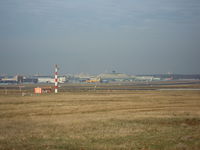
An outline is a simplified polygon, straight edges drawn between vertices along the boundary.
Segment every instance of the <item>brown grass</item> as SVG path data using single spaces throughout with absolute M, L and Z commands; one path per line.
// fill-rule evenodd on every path
M 18 96 L 0 95 L 0 149 L 13 149 L 20 150 L 25 149 L 29 150 L 42 149 L 78 149 L 82 150 L 105 149 L 130 149 L 137 150 L 142 149 L 151 150 L 160 149 L 169 150 L 173 149 L 178 150 L 182 150 L 187 149 L 196 150 L 200 149 L 200 91 L 95 91 L 91 92 L 61 93 L 56 95 L 52 94 L 48 95 Z

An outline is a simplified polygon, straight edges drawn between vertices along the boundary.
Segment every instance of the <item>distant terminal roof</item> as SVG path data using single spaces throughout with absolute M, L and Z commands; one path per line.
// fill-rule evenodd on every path
M 81 74 L 74 75 L 74 77 L 81 78 L 88 78 L 92 77 L 88 74 L 80 73 Z
M 101 74 L 97 76 L 101 78 L 112 79 L 120 79 L 118 78 L 124 79 L 128 79 L 133 77 L 131 76 L 126 74 L 118 73 L 112 73 L 108 74 Z

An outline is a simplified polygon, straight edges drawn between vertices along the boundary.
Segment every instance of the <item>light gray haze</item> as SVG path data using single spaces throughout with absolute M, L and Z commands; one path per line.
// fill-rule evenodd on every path
M 33 74 L 37 73 L 44 74 L 52 74 L 54 65 L 59 63 L 62 73 L 85 73 L 96 74 L 104 72 L 110 72 L 113 70 L 120 72 L 131 74 L 140 74 L 163 73 L 169 72 L 189 74 L 200 73 L 200 4 L 200 0 L 0 0 L 0 74 Z

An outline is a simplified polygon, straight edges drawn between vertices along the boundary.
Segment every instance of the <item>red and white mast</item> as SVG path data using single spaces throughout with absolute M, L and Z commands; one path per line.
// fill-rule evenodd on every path
M 55 68 L 55 93 L 58 93 L 58 65 L 56 63 Z

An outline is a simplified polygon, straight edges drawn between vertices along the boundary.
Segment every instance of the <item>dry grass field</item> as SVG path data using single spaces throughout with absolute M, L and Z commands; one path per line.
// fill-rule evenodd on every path
M 42 150 L 46 149 L 53 150 L 57 149 L 70 150 L 121 150 L 125 149 L 130 150 L 200 150 L 200 91 L 185 90 L 177 91 L 169 90 L 159 91 L 155 90 L 149 91 L 127 91 L 113 90 L 111 91 L 70 92 L 65 92 L 57 94 L 43 95 L 29 95 L 25 96 L 17 95 L 0 95 L 0 150 Z

